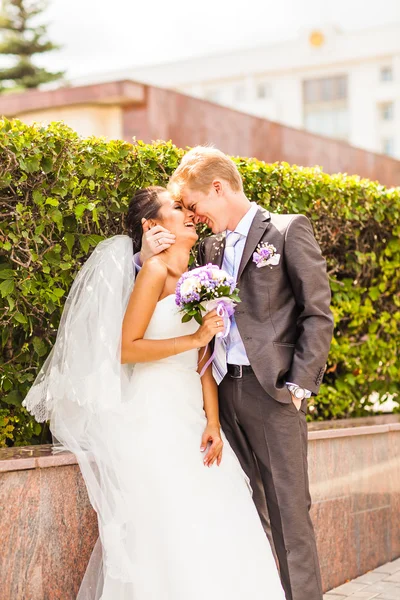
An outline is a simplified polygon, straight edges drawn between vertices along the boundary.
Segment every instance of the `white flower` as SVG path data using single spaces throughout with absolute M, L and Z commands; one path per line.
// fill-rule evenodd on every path
M 181 285 L 180 291 L 182 295 L 186 296 L 196 291 L 199 291 L 198 283 L 199 283 L 197 279 L 194 277 L 192 278 L 186 278 Z

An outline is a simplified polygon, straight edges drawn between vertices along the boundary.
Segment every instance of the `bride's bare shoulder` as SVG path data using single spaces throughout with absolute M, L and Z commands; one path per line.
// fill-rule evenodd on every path
M 154 256 L 145 261 L 140 273 L 143 277 L 161 280 L 165 280 L 168 274 L 168 267 L 158 256 Z

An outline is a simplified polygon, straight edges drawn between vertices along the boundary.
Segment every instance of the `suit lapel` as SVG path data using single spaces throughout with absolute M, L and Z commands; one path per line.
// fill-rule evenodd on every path
M 252 256 L 257 246 L 265 232 L 270 225 L 270 213 L 266 210 L 259 208 L 254 218 L 247 237 L 238 273 L 237 280 L 239 281 L 245 267 Z
M 208 243 L 208 247 L 206 247 L 206 252 L 205 256 L 206 260 L 206 263 L 211 263 L 221 268 L 222 266 L 224 253 L 225 243 L 225 234 L 219 234 L 209 238 Z

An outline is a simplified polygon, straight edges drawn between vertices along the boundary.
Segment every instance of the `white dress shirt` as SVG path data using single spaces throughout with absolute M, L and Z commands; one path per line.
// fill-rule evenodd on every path
M 226 340 L 227 362 L 231 364 L 242 365 L 249 365 L 250 363 L 242 340 L 233 315 L 231 318 L 231 327 L 230 332 Z M 257 203 L 252 202 L 250 208 L 240 221 L 234 231 L 241 236 L 235 247 L 235 254 L 234 273 L 230 273 L 236 280 L 241 262 L 246 241 L 251 226 L 258 209 Z M 228 236 L 232 231 L 226 230 L 225 234 Z M 224 268 L 224 262 L 221 267 Z

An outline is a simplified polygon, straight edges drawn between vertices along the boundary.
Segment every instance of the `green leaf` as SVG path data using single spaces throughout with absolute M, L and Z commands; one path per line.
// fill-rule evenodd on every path
M 191 314 L 185 313 L 182 318 L 182 323 L 184 323 L 189 322 L 192 318 Z
M 61 298 L 65 294 L 65 290 L 57 288 L 53 288 L 52 292 L 57 298 Z
M 38 157 L 31 157 L 33 158 L 28 158 L 24 161 L 20 161 L 23 165 L 22 169 L 26 171 L 29 173 L 33 173 L 39 170 L 40 169 L 40 165 Z
M 13 311 L 15 306 L 15 302 L 11 296 L 9 296 L 8 295 L 7 300 L 9 307 L 11 313 Z
M 202 325 L 203 321 L 201 314 L 197 312 L 194 317 L 198 324 L 201 325 Z
M 13 279 L 15 274 L 15 273 L 12 269 L 8 269 L 4 268 L 5 269 L 0 268 L 0 279 Z
M 50 172 L 53 168 L 53 163 L 52 159 L 48 157 L 44 157 L 42 160 L 42 169 L 46 174 Z
M 10 392 L 1 400 L 7 404 L 15 406 L 20 406 L 22 402 L 22 398 L 20 392 L 16 390 L 14 390 Z
M 85 211 L 87 207 L 83 204 L 80 204 L 75 207 L 75 216 L 79 219 L 81 218 Z
M 34 203 L 39 205 L 44 203 L 44 197 L 42 193 L 38 190 L 34 190 L 32 194 L 33 199 Z
M 3 327 L 1 333 L 1 339 L 2 347 L 4 347 L 8 339 L 9 335 L 9 330 L 7 327 Z
M 18 323 L 25 324 L 27 323 L 27 320 L 25 316 L 21 313 L 18 313 L 18 312 L 13 315 L 14 320 L 18 322 Z
M 14 289 L 14 281 L 10 279 L 7 279 L 1 283 L 0 286 L 0 293 L 3 298 L 13 293 Z
M 45 204 L 48 205 L 56 207 L 59 205 L 59 200 L 55 199 L 57 198 L 52 198 L 50 197 L 46 199 Z
M 46 344 L 45 341 L 40 338 L 36 336 L 33 339 L 33 346 L 35 351 L 38 355 L 40 357 L 46 355 L 48 349 Z
M 89 235 L 88 238 L 87 238 L 90 245 L 90 246 L 94 247 L 98 245 L 98 243 L 99 243 L 104 240 L 104 237 L 99 235 L 93 234 L 91 235 Z
M 80 236 L 79 238 L 79 242 L 82 249 L 85 253 L 88 253 L 90 248 L 90 242 L 87 236 Z
M 75 235 L 72 233 L 68 233 L 68 232 L 64 234 L 64 239 L 69 252 L 71 253 L 73 247 L 75 242 Z
M 370 298 L 374 301 L 378 300 L 378 299 L 380 296 L 380 292 L 378 287 L 373 287 L 369 289 L 368 294 Z

